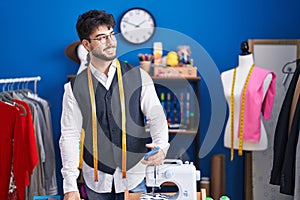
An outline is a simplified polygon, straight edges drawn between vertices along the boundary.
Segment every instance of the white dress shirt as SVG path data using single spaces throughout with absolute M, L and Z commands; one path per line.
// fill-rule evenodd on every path
M 79 145 L 82 126 L 82 115 L 78 104 L 73 94 L 70 82 L 69 82 L 64 85 L 64 91 L 61 121 L 61 135 L 59 143 L 61 151 L 62 163 L 63 167 L 61 171 L 64 179 L 63 182 L 64 193 L 72 191 L 78 191 L 76 180 L 79 174 L 78 166 L 79 164 Z M 169 147 L 168 138 L 168 130 L 166 118 L 163 109 L 159 100 L 152 80 L 148 73 L 141 69 L 141 73 L 142 85 L 140 106 L 143 113 L 146 117 L 147 121 L 150 126 L 150 134 L 153 142 L 157 144 L 164 152 L 166 154 Z M 120 168 L 116 169 L 113 175 L 108 174 L 98 171 L 98 182 L 94 182 L 94 169 L 83 162 L 83 168 L 82 170 L 85 181 L 88 187 L 98 193 L 111 192 L 113 179 L 115 184 L 115 190 L 117 193 L 122 192 L 127 189 L 129 190 L 134 188 L 144 179 L 146 166 L 139 162 L 134 167 L 127 171 L 127 176 L 126 180 L 122 178 L 122 173 Z M 109 69 L 108 76 L 98 70 L 91 65 L 91 72 L 100 83 L 108 90 L 110 87 L 114 76 L 116 72 L 116 60 L 114 60 Z

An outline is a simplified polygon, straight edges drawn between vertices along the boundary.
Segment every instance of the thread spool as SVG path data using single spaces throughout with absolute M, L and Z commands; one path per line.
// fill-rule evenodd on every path
M 200 186 L 201 190 L 202 188 L 206 190 L 206 195 L 209 196 L 210 196 L 210 178 L 208 177 L 202 177 L 200 181 Z

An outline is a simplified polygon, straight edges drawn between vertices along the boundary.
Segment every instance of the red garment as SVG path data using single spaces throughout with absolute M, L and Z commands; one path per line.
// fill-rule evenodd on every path
M 13 136 L 15 131 L 15 127 L 18 127 L 16 120 L 17 119 L 19 114 L 18 109 L 17 107 L 8 104 L 0 101 L 0 161 L 1 165 L 0 172 L 0 198 L 1 200 L 8 199 L 8 195 L 10 178 L 11 166 L 12 162 L 13 144 Z
M 24 110 L 19 108 L 19 117 L 17 118 L 19 125 L 16 129 L 15 133 L 14 146 L 14 160 L 13 164 L 14 172 L 14 176 L 17 188 L 18 194 L 19 199 L 24 199 L 25 193 L 25 187 L 30 185 L 30 174 L 32 174 L 34 168 L 38 162 L 38 155 L 37 146 L 31 112 L 30 108 L 26 102 L 15 99 L 14 100 L 16 103 L 23 106 L 26 111 L 26 115 L 24 115 Z
M 38 154 L 36 144 L 35 134 L 33 124 L 31 112 L 29 107 L 27 103 L 17 100 L 13 100 L 18 104 L 23 105 L 23 110 L 21 107 L 10 105 L 6 103 L 0 101 L 0 161 L 1 165 L 0 176 L 0 200 L 8 199 L 8 195 L 11 169 L 13 162 L 13 169 L 15 181 L 16 183 L 18 196 L 20 200 L 25 199 L 25 187 L 29 185 L 30 178 L 29 176 L 38 162 Z M 24 108 L 26 111 L 26 115 L 24 115 Z
M 8 200 L 19 200 L 18 196 L 17 189 L 15 190 L 11 193 L 9 193 L 8 198 Z

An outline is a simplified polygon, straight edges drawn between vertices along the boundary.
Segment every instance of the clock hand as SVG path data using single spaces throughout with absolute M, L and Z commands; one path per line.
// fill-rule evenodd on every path
M 139 26 L 141 25 L 147 20 L 143 20 L 142 22 L 137 25 L 137 27 L 141 27 Z
M 123 21 L 123 22 L 133 26 L 138 27 L 138 25 L 132 23 L 127 21 Z

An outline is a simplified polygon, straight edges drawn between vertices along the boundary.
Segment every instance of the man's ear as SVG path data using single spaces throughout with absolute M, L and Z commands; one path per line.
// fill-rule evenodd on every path
M 90 42 L 88 40 L 84 39 L 82 40 L 82 44 L 87 51 L 90 52 Z

